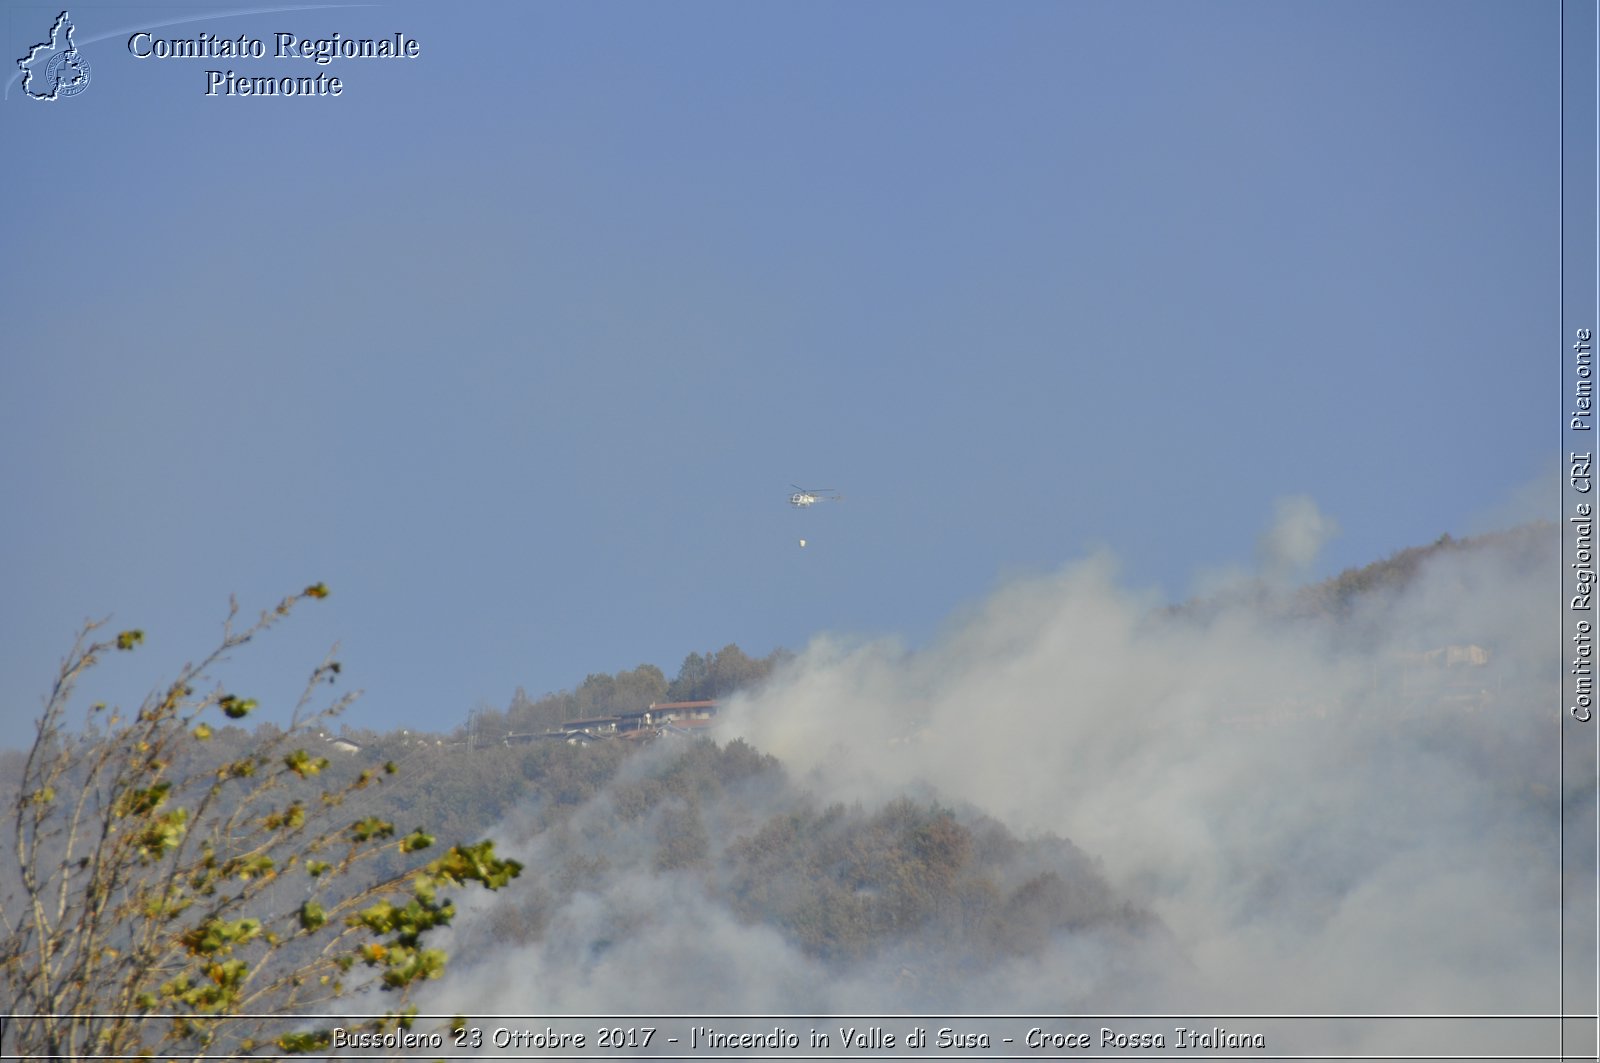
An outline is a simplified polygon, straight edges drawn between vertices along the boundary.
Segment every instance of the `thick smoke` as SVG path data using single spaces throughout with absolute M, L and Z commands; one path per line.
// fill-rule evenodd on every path
M 875 809 L 907 793 L 994 818 L 1020 838 L 1067 838 L 1121 900 L 1153 917 L 1140 933 L 1066 932 L 958 983 L 925 977 L 895 954 L 837 966 L 808 953 L 775 928 L 735 917 L 703 879 L 618 855 L 648 844 L 618 833 L 605 796 L 582 811 L 558 840 L 547 833 L 524 840 L 520 854 L 535 869 L 594 827 L 596 875 L 580 891 L 553 896 L 537 941 L 458 975 L 440 1009 L 557 1013 L 787 1012 L 858 1013 L 881 1007 L 929 1012 L 1399 1013 L 1552 1011 L 1559 932 L 1558 653 L 1548 622 L 1557 571 L 1552 530 L 1434 554 L 1407 578 L 1323 601 L 1283 594 L 1202 610 L 1170 609 L 1120 580 L 1115 560 L 1102 554 L 1000 589 L 924 650 L 819 637 L 767 686 L 724 707 L 720 738 L 739 736 L 782 762 L 792 780 L 820 800 Z M 1302 569 L 1334 528 L 1308 498 L 1283 503 L 1261 549 L 1264 578 Z M 704 810 L 713 851 L 762 820 L 764 795 L 754 789 L 731 807 Z M 487 906 L 461 933 L 491 918 Z
M 1558 807 L 1553 798 L 1559 706 L 1554 683 L 1526 681 L 1557 663 L 1543 628 L 1554 588 L 1489 550 L 1436 558 L 1402 594 L 1374 594 L 1337 628 L 1238 609 L 1198 622 L 1152 620 L 1151 603 L 1118 587 L 1108 558 L 1090 559 L 1052 578 L 1005 588 L 936 648 L 910 656 L 877 646 L 814 645 L 782 684 L 735 707 L 732 727 L 828 792 L 874 801 L 920 781 L 981 807 L 1019 831 L 1063 834 L 1103 861 L 1112 881 L 1151 905 L 1179 940 L 1196 978 L 1157 977 L 1130 1007 L 1359 1012 L 1531 1009 L 1553 998 Z M 1485 649 L 1487 664 L 1441 662 L 1452 646 Z M 1352 629 L 1364 632 L 1357 650 L 1343 643 Z

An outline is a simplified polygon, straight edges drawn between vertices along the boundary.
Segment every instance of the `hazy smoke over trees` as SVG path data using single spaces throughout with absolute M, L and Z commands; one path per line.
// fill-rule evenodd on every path
M 501 834 L 541 892 L 518 943 L 457 983 L 439 1006 L 511 1012 L 983 1012 L 1550 1012 L 1555 997 L 1561 882 L 1557 856 L 1562 805 L 1593 780 L 1568 778 L 1569 795 L 1558 793 L 1559 660 L 1548 620 L 1557 595 L 1556 531 L 1546 525 L 1464 546 L 1455 543 L 1302 593 L 1250 596 L 1248 604 L 1172 610 L 1121 581 L 1114 559 L 1100 555 L 998 590 L 925 649 L 819 638 L 761 687 L 725 705 L 718 738 L 740 737 L 781 764 L 708 765 L 717 785 L 672 784 L 678 755 L 664 745 L 628 762 L 610 786 L 557 830 L 512 820 Z M 1263 575 L 1304 567 L 1334 527 L 1307 498 L 1284 503 L 1262 546 Z M 907 927 L 891 927 L 881 881 L 861 871 L 872 852 L 892 854 L 894 874 L 925 889 Z M 862 918 L 863 947 L 837 948 L 818 919 Z M 488 906 L 458 932 L 482 937 L 496 916 Z M 786 877 L 754 897 L 752 867 Z

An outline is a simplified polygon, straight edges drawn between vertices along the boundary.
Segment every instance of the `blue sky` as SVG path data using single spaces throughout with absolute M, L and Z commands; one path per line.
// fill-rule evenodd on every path
M 894 636 L 915 647 L 1001 583 L 1111 548 L 1129 586 L 1180 599 L 1216 570 L 1247 566 L 1279 499 L 1306 494 L 1340 529 L 1304 577 L 1324 576 L 1441 535 L 1473 533 L 1553 469 L 1562 401 L 1558 348 L 1558 5 L 1508 2 L 1060 3 L 389 3 L 239 16 L 226 5 L 73 7 L 90 86 L 51 104 L 25 99 L 14 76 L 1 106 L 0 245 L 9 251 L 0 352 L 0 552 L 7 560 L 0 618 L 0 732 L 23 733 L 79 623 L 97 615 L 147 631 L 147 649 L 106 673 L 107 693 L 129 702 L 209 644 L 233 593 L 248 613 L 319 579 L 334 593 L 238 662 L 270 718 L 335 639 L 359 701 L 348 723 L 450 729 L 470 711 L 652 661 L 671 675 L 691 650 L 801 648 L 815 635 Z M 162 38 L 237 34 L 416 38 L 417 60 L 135 59 L 126 37 L 143 28 Z M 206 69 L 342 78 L 340 98 L 207 98 Z M 8 59 L 45 36 L 60 7 L 7 5 Z M 839 489 L 846 500 L 798 512 L 784 504 L 792 483 Z

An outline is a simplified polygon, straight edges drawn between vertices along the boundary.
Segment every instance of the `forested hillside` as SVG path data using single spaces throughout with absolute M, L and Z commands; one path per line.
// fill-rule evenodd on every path
M 565 721 L 600 717 L 640 710 L 655 702 L 681 702 L 715 699 L 756 686 L 793 655 L 781 648 L 760 659 L 751 658 L 733 643 L 708 654 L 691 653 L 683 662 L 675 679 L 668 681 L 660 667 L 646 663 L 624 672 L 590 674 L 574 689 L 531 698 L 519 687 L 504 711 L 480 706 L 451 736 L 452 740 L 477 744 L 498 739 L 509 733 L 528 734 L 556 728 Z
M 1341 643 L 1371 649 L 1374 636 L 1393 634 L 1372 620 L 1408 592 L 1428 567 L 1451 559 L 1463 563 L 1466 572 L 1476 560 L 1490 559 L 1532 581 L 1555 581 L 1559 570 L 1558 527 L 1547 521 L 1478 536 L 1455 539 L 1446 533 L 1429 545 L 1404 548 L 1388 557 L 1342 571 L 1338 575 L 1306 586 L 1286 587 L 1253 581 L 1219 594 L 1182 603 L 1166 611 L 1169 617 L 1208 621 L 1242 605 L 1266 619 L 1296 624 L 1315 623 L 1338 633 Z
M 1556 530 L 1543 524 L 1473 539 L 1443 539 L 1300 589 L 1255 585 L 1177 607 L 1135 612 L 1091 583 L 1043 583 L 1000 597 L 971 631 L 921 653 L 749 657 L 736 646 L 688 658 L 671 681 L 654 665 L 587 677 L 574 689 L 481 709 L 439 733 L 329 728 L 311 736 L 320 787 L 351 789 L 346 811 L 457 845 L 491 835 L 524 869 L 494 895 L 475 899 L 449 929 L 453 968 L 496 987 L 505 970 L 526 970 L 556 1007 L 647 1012 L 710 1006 L 770 1011 L 774 982 L 739 965 L 787 970 L 785 1009 L 1001 1008 L 1015 998 L 1060 1011 L 1122 1000 L 1153 973 L 1179 980 L 1206 958 L 1210 933 L 1309 941 L 1392 860 L 1499 823 L 1518 859 L 1530 859 L 1561 799 L 1544 780 L 1541 747 L 1520 722 L 1550 684 L 1523 638 L 1534 592 L 1554 569 Z M 665 730 L 573 743 L 560 724 L 639 711 L 655 703 L 715 701 L 739 711 L 705 736 Z M 219 724 L 172 769 L 202 778 L 282 736 L 275 725 Z M 402 873 L 409 854 L 393 847 L 375 855 L 356 884 Z M 0 756 L 0 783 L 15 784 L 22 757 Z M 1451 670 L 1430 663 L 1451 645 L 1467 663 Z M 1448 848 L 1445 863 L 1472 859 Z

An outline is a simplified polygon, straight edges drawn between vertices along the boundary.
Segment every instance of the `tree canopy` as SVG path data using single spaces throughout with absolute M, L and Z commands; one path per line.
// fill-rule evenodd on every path
M 402 830 L 371 796 L 398 768 L 337 765 L 314 751 L 319 733 L 352 699 L 328 694 L 342 668 L 330 657 L 314 668 L 286 726 L 260 726 L 252 735 L 233 725 L 257 709 L 255 700 L 217 680 L 224 662 L 307 601 L 327 597 L 327 587 L 315 583 L 238 631 L 231 611 L 221 644 L 131 711 L 95 703 L 80 728 L 67 719 L 76 686 L 89 670 L 145 641 L 136 628 L 105 637 L 98 623 L 87 626 L 62 664 L 27 754 L 13 769 L 10 832 L 16 867 L 0 897 L 0 982 L 12 1014 L 6 1048 L 27 1056 L 55 1058 L 317 1050 L 329 1044 L 330 1030 L 302 1030 L 291 1016 L 341 997 L 363 998 L 373 1017 L 358 1025 L 373 1032 L 410 1024 L 409 994 L 415 983 L 440 976 L 448 959 L 428 938 L 455 915 L 449 892 L 468 883 L 499 890 L 522 871 L 520 863 L 495 856 L 492 841 L 453 845 L 434 856 L 435 839 L 421 823 Z

